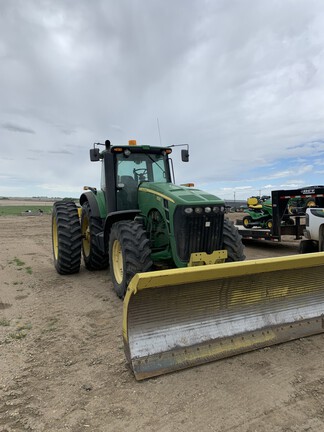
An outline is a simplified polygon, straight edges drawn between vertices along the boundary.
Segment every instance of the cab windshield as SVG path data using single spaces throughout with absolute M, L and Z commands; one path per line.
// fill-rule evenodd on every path
M 117 168 L 116 172 L 117 196 L 117 210 L 138 209 L 138 185 L 144 182 L 161 182 L 165 183 L 170 182 L 170 173 L 168 167 L 168 162 L 167 157 L 160 154 L 155 154 L 137 153 L 133 152 L 127 157 L 125 157 L 124 153 L 117 153 L 116 156 Z
M 164 156 L 160 154 L 131 153 L 127 158 L 122 153 L 116 154 L 117 160 L 117 184 L 133 180 L 137 185 L 142 182 L 168 182 L 168 176 L 166 168 L 166 160 Z

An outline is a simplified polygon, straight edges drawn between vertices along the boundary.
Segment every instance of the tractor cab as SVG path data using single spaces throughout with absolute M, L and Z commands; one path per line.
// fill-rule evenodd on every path
M 143 182 L 166 183 L 170 183 L 171 181 L 168 159 L 166 153 L 159 150 L 157 153 L 155 148 L 152 153 L 152 148 L 147 148 L 146 152 L 139 152 L 135 151 L 134 146 L 130 148 L 122 149 L 122 151 L 115 152 L 116 182 L 116 199 L 117 211 L 133 209 L 138 209 L 138 186 Z M 137 147 L 136 150 L 139 149 L 143 150 L 143 147 Z M 114 153 L 114 148 L 111 149 Z
M 111 146 L 108 139 L 105 144 L 105 150 L 100 152 L 98 148 L 94 148 L 90 150 L 90 157 L 91 161 L 95 161 L 102 160 L 101 190 L 105 193 L 108 213 L 134 210 L 138 209 L 138 187 L 142 182 L 165 183 L 171 183 L 171 173 L 168 155 L 172 152 L 171 148 L 156 147 L 150 146 L 137 146 L 135 140 L 129 141 L 129 146 Z

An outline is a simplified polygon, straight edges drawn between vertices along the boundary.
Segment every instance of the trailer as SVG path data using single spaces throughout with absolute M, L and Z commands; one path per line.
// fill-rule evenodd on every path
M 324 186 L 308 186 L 297 189 L 272 191 L 271 195 L 272 209 L 273 216 L 271 229 L 263 229 L 255 227 L 249 228 L 244 227 L 241 220 L 236 220 L 236 226 L 243 239 L 266 240 L 281 242 L 283 235 L 288 235 L 295 236 L 295 239 L 301 239 L 304 233 L 305 226 L 305 209 L 301 206 L 296 208 L 295 213 L 290 207 L 291 202 L 311 202 L 319 207 L 324 207 Z M 283 220 L 287 218 L 287 214 L 289 214 L 290 225 Z

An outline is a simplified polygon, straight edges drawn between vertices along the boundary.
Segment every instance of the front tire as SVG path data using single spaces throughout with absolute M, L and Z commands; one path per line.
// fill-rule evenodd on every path
M 228 253 L 228 258 L 227 256 L 226 262 L 242 261 L 246 258 L 244 254 L 244 246 L 242 242 L 242 238 L 239 233 L 237 229 L 231 221 L 227 219 L 224 219 L 223 236 L 223 249 L 226 249 Z
M 88 270 L 99 270 L 106 269 L 109 263 L 108 254 L 103 254 L 96 241 L 95 236 L 103 231 L 103 226 L 101 218 L 92 216 L 91 212 L 91 208 L 89 202 L 85 202 L 82 207 L 81 222 L 82 244 L 82 253 L 85 265 Z
M 113 224 L 110 234 L 109 241 L 109 259 L 112 283 L 115 291 L 119 298 L 124 298 L 128 284 L 136 273 L 145 272 L 149 271 L 153 264 L 150 257 L 151 251 L 146 232 L 141 224 L 134 221 L 122 221 Z
M 52 215 L 52 241 L 54 261 L 55 268 L 59 274 L 65 275 L 79 272 L 81 259 L 81 231 L 77 207 L 74 202 L 60 201 L 54 203 Z

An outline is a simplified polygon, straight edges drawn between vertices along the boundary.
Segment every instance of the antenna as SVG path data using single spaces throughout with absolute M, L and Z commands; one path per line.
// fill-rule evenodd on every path
M 160 146 L 162 147 L 161 135 L 160 130 L 159 119 L 157 116 L 157 125 L 159 137 Z

